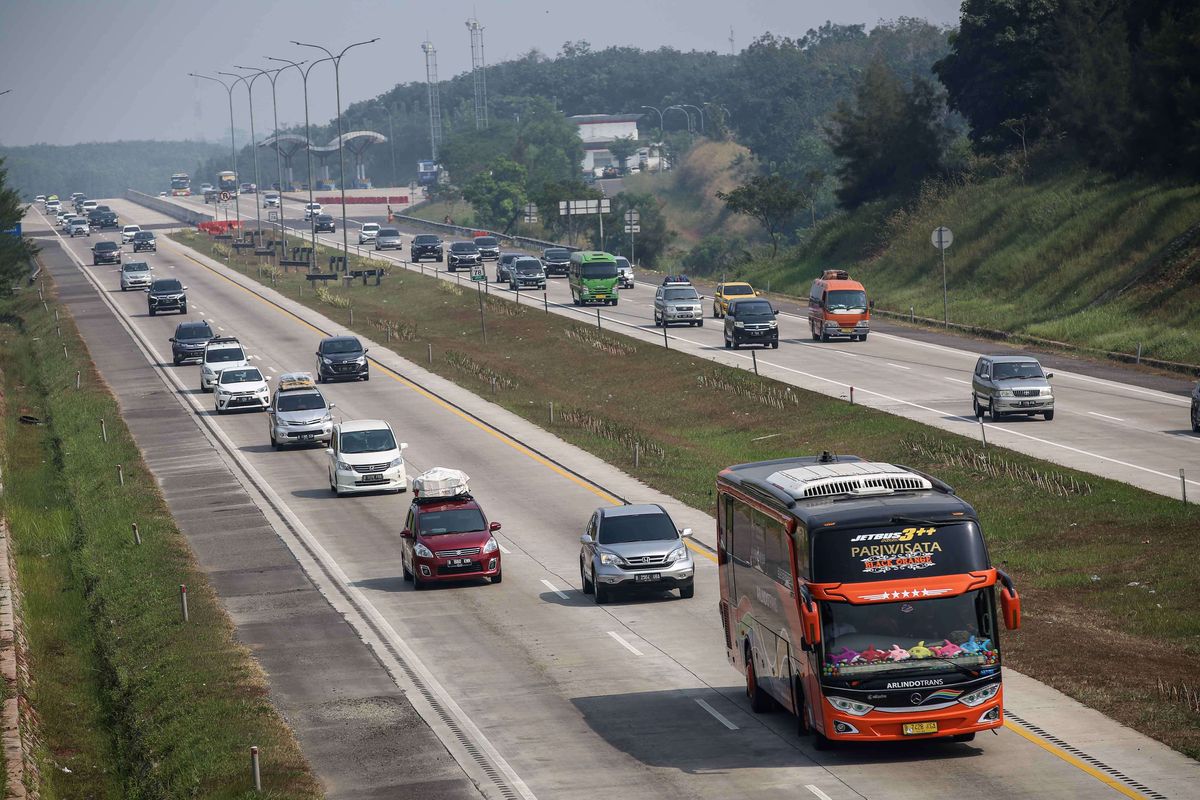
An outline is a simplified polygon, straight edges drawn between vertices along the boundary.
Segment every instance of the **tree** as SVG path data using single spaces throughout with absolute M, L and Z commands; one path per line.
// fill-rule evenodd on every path
M 1011 150 L 1018 140 L 1005 127 L 1005 121 L 1022 120 L 1027 141 L 1032 142 L 1041 137 L 1049 127 L 1049 111 L 1053 89 L 1051 49 L 1061 0 L 963 0 L 960 29 L 950 37 L 951 52 L 934 65 L 933 69 L 947 90 L 949 107 L 963 114 L 970 124 L 972 141 L 984 148 L 995 151 Z
M 729 192 L 718 192 L 717 197 L 722 200 L 731 212 L 749 215 L 761 224 L 772 240 L 772 259 L 777 253 L 779 235 L 795 217 L 798 211 L 808 205 L 809 199 L 805 193 L 778 173 L 766 176 L 756 176 L 746 183 Z
M 492 162 L 488 169 L 482 171 L 463 188 L 463 197 L 474 207 L 477 221 L 481 227 L 506 233 L 528 202 L 525 167 L 502 155 Z
M 544 184 L 577 179 L 583 158 L 583 145 L 575 125 L 554 108 L 553 104 L 544 98 L 535 97 L 522 104 L 519 116 L 518 130 L 510 154 L 513 159 L 525 167 L 530 191 L 535 192 Z
M 449 173 L 451 181 L 458 186 L 465 186 L 477 176 L 488 169 L 498 158 L 511 155 L 516 139 L 516 130 L 512 121 L 495 122 L 487 130 L 466 129 L 449 136 L 443 144 L 440 156 L 441 162 Z
M 608 151 L 617 159 L 623 174 L 628 172 L 628 159 L 637 153 L 642 143 L 632 136 L 616 138 L 608 144 Z
M 37 248 L 27 239 L 3 233 L 14 228 L 20 223 L 26 209 L 17 191 L 8 185 L 7 172 L 3 158 L 0 158 L 0 290 L 8 292 L 15 283 L 26 278 L 30 274 L 29 261 L 37 252 Z
M 559 204 L 563 201 L 600 198 L 604 195 L 597 189 L 586 185 L 576 177 L 569 180 L 545 183 L 538 187 L 530 190 L 530 198 L 538 207 L 541 224 L 550 237 L 562 239 L 581 226 L 578 218 L 559 215 Z
M 855 94 L 855 103 L 840 103 L 827 132 L 833 153 L 842 161 L 837 171 L 841 184 L 837 192 L 840 204 L 851 209 L 871 200 L 910 193 L 920 184 L 921 180 L 938 169 L 947 136 L 947 130 L 938 123 L 939 99 L 932 85 L 924 80 L 914 82 L 912 90 L 906 92 L 900 81 L 882 61 L 877 59 L 869 67 Z
M 668 229 L 666 219 L 655 196 L 651 194 L 623 192 L 616 195 L 611 202 L 611 212 L 606 218 L 606 241 L 603 245 L 609 252 L 628 256 L 632 250 L 638 263 L 653 266 L 667 250 L 675 236 L 674 232 Z M 638 211 L 640 232 L 633 234 L 624 232 L 625 213 L 631 210 Z

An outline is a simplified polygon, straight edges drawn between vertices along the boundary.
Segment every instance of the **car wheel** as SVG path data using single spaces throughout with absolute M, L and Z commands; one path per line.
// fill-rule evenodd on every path
M 1191 423 L 1193 432 L 1200 433 L 1200 405 L 1193 403 L 1191 415 Z
M 730 340 L 726 337 L 724 339 L 724 347 L 725 349 L 729 349 L 731 348 L 731 344 Z
M 747 649 L 746 654 L 746 668 L 745 672 L 746 682 L 746 693 L 750 701 L 751 709 L 756 713 L 766 713 L 772 711 L 774 704 L 771 697 L 764 692 L 758 683 L 751 650 Z
M 186 304 L 180 306 L 180 313 L 186 315 L 187 313 L 187 308 Z
M 123 286 L 121 286 L 121 290 L 122 292 L 126 292 L 127 291 L 127 287 Z
M 779 347 L 779 341 L 775 341 L 771 343 L 772 350 L 773 349 L 778 349 Z
M 156 311 L 153 309 L 148 309 L 148 315 L 152 317 L 156 316 Z
M 696 327 L 703 327 L 704 323 L 703 319 L 696 322 Z
M 818 333 L 815 328 L 810 325 L 810 334 L 813 341 L 819 341 L 820 337 Z
M 214 410 L 217 415 L 223 415 L 224 411 L 219 405 L 215 405 Z
M 178 358 L 173 358 L 173 366 L 178 366 L 181 364 L 181 360 Z
M 269 435 L 271 445 L 273 449 L 277 451 L 281 449 L 281 446 L 276 437 L 273 431 Z
M 829 341 L 829 335 L 826 330 L 822 329 L 819 338 L 821 342 L 826 343 Z
M 979 403 L 977 398 L 973 393 L 972 398 L 972 404 L 974 417 L 977 419 L 984 417 L 985 410 Z
M 414 566 L 413 573 L 413 579 L 414 589 L 417 591 L 421 591 L 428 588 L 428 583 L 423 580 L 418 569 Z
M 1049 421 L 1053 420 L 1054 416 L 1054 410 L 1050 410 L 1043 413 L 1045 421 Z
M 456 271 L 456 267 L 452 264 L 448 264 L 447 267 L 447 271 L 452 273 Z
M 591 595 L 594 591 L 594 585 L 588 576 L 587 572 L 585 571 L 582 562 L 580 568 L 582 591 L 584 595 Z
M 720 317 L 717 306 L 714 304 L 712 308 L 712 317 L 715 319 L 720 319 Z
M 364 373 L 361 377 L 362 382 L 363 381 L 369 381 L 370 377 L 370 375 L 369 371 Z
M 694 597 L 694 582 L 689 582 L 686 584 L 679 587 L 679 590 L 681 599 L 690 599 Z
M 858 337 L 858 341 L 863 342 L 867 341 L 868 334 L 863 334 Z
M 606 603 L 610 600 L 610 591 L 609 587 L 596 581 L 594 567 L 592 573 L 592 581 L 594 589 L 595 604 L 602 605 Z
M 492 584 L 500 584 L 502 581 L 502 571 L 495 575 L 490 578 Z
M 739 350 L 740 348 L 740 343 L 733 339 L 732 344 L 732 349 L 735 350 Z
M 402 556 L 402 573 L 404 581 L 413 581 L 414 575 Z
M 998 420 L 1001 415 L 995 409 L 995 403 L 994 399 L 989 401 L 988 411 L 989 416 L 993 422 Z

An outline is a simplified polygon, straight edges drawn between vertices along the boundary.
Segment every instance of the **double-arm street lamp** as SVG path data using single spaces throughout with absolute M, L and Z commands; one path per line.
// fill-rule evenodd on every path
M 232 165 L 236 177 L 237 171 L 237 158 L 234 128 L 234 120 L 232 94 L 234 84 L 206 75 L 194 73 L 188 73 L 189 76 L 215 82 L 222 86 L 227 92 L 229 105 Z M 239 194 L 235 185 L 234 199 L 235 203 L 235 214 L 239 231 L 241 226 Z
M 233 78 L 233 83 L 241 82 L 246 85 L 248 93 L 249 114 L 250 124 L 252 157 L 254 172 L 255 200 L 256 212 L 256 230 L 255 239 L 258 246 L 261 237 L 261 204 L 259 200 L 260 184 L 257 155 L 257 146 L 254 122 L 252 87 L 254 80 L 261 76 L 255 75 L 248 79 L 244 76 L 228 72 L 218 71 L 218 74 Z
M 277 168 L 277 184 L 279 203 L 279 234 L 281 242 L 281 254 L 286 253 L 286 229 L 284 225 L 284 187 L 282 179 L 281 153 L 278 139 L 279 133 L 276 88 L 277 78 L 284 68 L 279 68 L 272 70 L 265 70 L 255 67 L 235 65 L 235 68 L 256 73 L 255 78 L 259 76 L 266 76 L 271 84 L 274 124 L 274 131 Z M 257 190 L 261 192 L 261 187 Z
M 344 151 L 340 98 L 340 62 L 347 52 L 356 47 L 376 42 L 380 37 L 348 45 L 336 56 L 328 49 L 320 45 L 299 42 L 293 40 L 292 44 L 318 49 L 326 53 L 329 58 L 321 60 L 332 60 L 335 68 L 335 87 L 337 110 L 338 145 L 342 214 L 342 224 L 344 252 L 348 255 L 349 251 L 348 247 L 347 214 L 345 194 Z M 348 270 L 348 259 L 345 263 Z
M 705 127 L 703 110 L 698 106 L 687 104 L 680 104 L 687 108 L 695 109 L 698 113 L 700 122 L 700 132 L 703 136 L 705 132 Z

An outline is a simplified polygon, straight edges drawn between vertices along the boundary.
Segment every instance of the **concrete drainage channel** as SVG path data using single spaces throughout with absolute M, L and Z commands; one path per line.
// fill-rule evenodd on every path
M 143 357 L 189 414 L 194 414 L 201 423 L 198 427 L 257 499 L 278 534 L 324 597 L 347 620 L 373 652 L 418 713 L 485 797 L 506 800 L 537 800 L 535 795 L 445 690 L 429 670 L 364 595 L 351 582 L 329 554 L 214 422 L 210 419 L 177 376 L 160 365 L 147 340 L 125 319 L 100 285 L 68 248 L 62 247 L 142 353 Z

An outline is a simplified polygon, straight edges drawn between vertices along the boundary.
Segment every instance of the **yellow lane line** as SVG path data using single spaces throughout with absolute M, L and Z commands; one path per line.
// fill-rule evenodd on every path
M 1139 800 L 1145 796 L 1133 790 L 1100 771 L 1095 769 L 1069 753 L 1014 724 L 1006 720 L 1004 724 L 1005 727 L 1075 767 L 1085 772 L 1124 795 L 1135 800 Z

